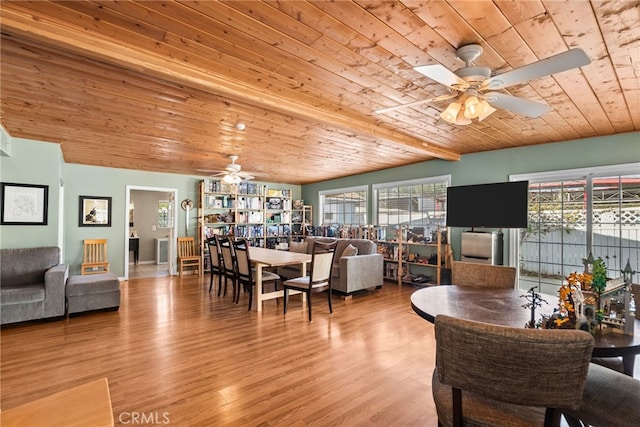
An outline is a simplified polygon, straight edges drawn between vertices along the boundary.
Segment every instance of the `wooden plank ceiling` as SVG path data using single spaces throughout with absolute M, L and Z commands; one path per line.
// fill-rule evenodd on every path
M 368 1 L 183 1 L 62 1 L 2 1 L 1 122 L 12 136 L 60 143 L 66 162 L 102 166 L 195 175 L 201 170 L 223 170 L 230 155 L 238 155 L 243 170 L 269 173 L 265 181 L 303 184 L 440 158 L 454 162 L 462 154 L 640 130 L 640 2 L 636 1 Z M 505 89 L 506 93 L 551 105 L 551 111 L 538 118 L 528 118 L 501 109 L 482 121 L 465 126 L 450 125 L 438 118 L 448 102 L 432 102 L 379 115 L 373 111 L 449 93 L 446 87 L 413 70 L 414 66 L 440 63 L 453 71 L 465 65 L 454 56 L 456 47 L 477 42 L 485 51 L 474 63 L 498 74 L 580 46 L 593 61 L 586 66 Z M 234 128 L 238 121 L 247 124 L 244 132 Z

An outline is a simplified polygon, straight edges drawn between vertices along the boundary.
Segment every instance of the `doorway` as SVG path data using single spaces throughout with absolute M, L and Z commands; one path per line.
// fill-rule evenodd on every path
M 125 215 L 126 221 L 124 272 L 125 281 L 131 278 L 168 276 L 176 274 L 175 257 L 175 237 L 177 233 L 176 203 L 177 197 L 177 189 L 139 186 L 127 186 L 126 191 Z

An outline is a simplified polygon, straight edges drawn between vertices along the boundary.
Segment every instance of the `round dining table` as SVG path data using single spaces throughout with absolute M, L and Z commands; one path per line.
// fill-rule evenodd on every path
M 432 323 L 437 315 L 442 314 L 454 317 L 511 327 L 524 327 L 531 318 L 531 310 L 522 306 L 528 302 L 525 298 L 527 291 L 519 289 L 507 289 L 450 285 L 423 287 L 411 295 L 411 304 L 413 309 L 419 316 Z M 594 333 L 594 347 L 591 358 L 603 358 L 622 357 L 624 374 L 633 376 L 635 358 L 640 352 L 640 320 L 634 320 L 634 335 L 626 335 L 622 333 L 597 329 Z M 551 315 L 557 305 L 558 297 L 553 295 L 539 294 L 547 302 L 536 309 L 535 318 L 539 319 L 541 314 Z

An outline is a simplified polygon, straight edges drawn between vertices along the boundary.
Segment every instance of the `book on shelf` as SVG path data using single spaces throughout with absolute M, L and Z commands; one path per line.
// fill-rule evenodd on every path
M 234 221 L 238 223 L 255 224 L 261 224 L 263 221 L 263 211 L 238 211 L 236 215 L 236 221 Z
M 236 193 L 236 188 L 235 184 L 228 184 L 218 180 L 207 178 L 203 180 L 203 188 L 205 192 L 214 193 Z
M 262 223 L 263 221 L 263 212 L 259 211 L 251 211 L 249 212 L 248 221 L 246 222 L 253 223 Z
M 204 227 L 204 234 L 205 238 L 211 238 L 215 236 L 216 235 L 225 235 L 229 234 L 230 227 L 227 225 L 223 225 L 225 226 L 213 227 Z
M 226 195 L 220 196 L 212 194 L 207 194 L 204 199 L 204 207 L 210 209 L 222 209 L 233 208 L 235 204 L 235 199 Z
M 267 196 L 274 197 L 290 198 L 291 196 L 291 190 L 287 189 L 268 189 L 267 192 Z
M 277 249 L 283 246 L 280 246 L 281 244 L 286 243 L 288 244 L 288 240 L 286 238 L 276 237 L 268 237 L 266 240 L 266 248 L 271 249 Z
M 259 195 L 263 195 L 264 186 L 256 183 L 249 182 L 243 181 L 238 186 L 238 194 Z
M 267 220 L 266 222 L 271 224 L 272 223 L 281 223 L 282 221 L 282 215 L 279 211 L 278 213 L 272 213 L 267 215 Z
M 277 225 L 270 225 L 268 226 L 267 227 L 267 235 L 268 237 L 275 236 L 279 236 L 280 234 L 279 226 Z
M 237 225 L 234 229 L 234 236 L 239 237 L 250 239 L 264 238 L 263 228 L 262 226 L 242 225 Z

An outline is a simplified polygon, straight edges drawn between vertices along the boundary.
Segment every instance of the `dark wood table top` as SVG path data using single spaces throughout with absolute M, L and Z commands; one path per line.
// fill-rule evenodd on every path
M 530 310 L 522 307 L 527 301 L 521 296 L 526 294 L 525 290 L 515 289 L 481 288 L 450 285 L 426 287 L 413 293 L 411 297 L 411 305 L 415 312 L 428 321 L 433 323 L 438 314 L 512 327 L 524 327 L 530 318 Z M 599 331 L 594 332 L 595 343 L 592 357 L 607 357 L 630 356 L 640 353 L 640 321 L 635 319 L 634 336 L 613 332 L 603 333 Z M 553 295 L 542 294 L 540 295 L 548 302 L 536 310 L 536 320 L 543 314 L 551 314 L 557 305 L 558 297 Z
M 444 314 L 454 317 L 513 327 L 523 327 L 530 319 L 530 310 L 522 307 L 527 301 L 520 295 L 525 295 L 527 291 L 516 289 L 508 289 L 477 287 L 468 287 L 452 285 L 426 287 L 415 292 L 411 295 L 411 303 L 415 312 L 429 322 L 433 323 L 437 314 Z M 536 309 L 536 318 L 540 318 L 540 314 L 551 314 L 557 302 L 557 296 L 541 295 L 548 303 Z

